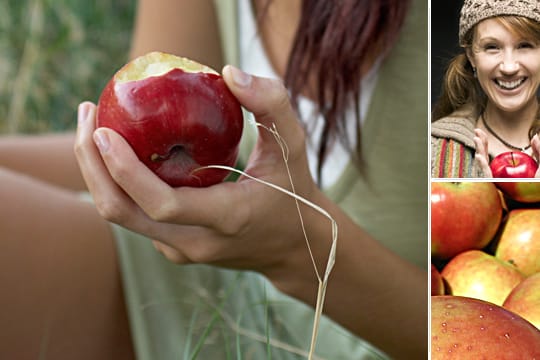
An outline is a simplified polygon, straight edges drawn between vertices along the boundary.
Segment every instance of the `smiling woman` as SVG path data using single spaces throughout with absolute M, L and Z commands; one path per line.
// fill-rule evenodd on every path
M 540 1 L 489 1 L 467 0 L 462 7 L 459 28 L 459 42 L 464 51 L 449 62 L 443 85 L 443 92 L 434 107 L 431 130 L 432 138 L 432 177 L 493 177 L 489 165 L 491 159 L 499 154 L 513 150 L 526 152 L 538 161 L 540 150 L 540 141 L 537 134 L 540 129 L 540 113 L 538 103 L 538 89 L 540 85 Z

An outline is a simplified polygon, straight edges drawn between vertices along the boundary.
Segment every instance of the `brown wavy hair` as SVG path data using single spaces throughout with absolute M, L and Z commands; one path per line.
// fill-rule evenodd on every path
M 348 149 L 361 173 L 365 174 L 365 165 L 363 161 L 360 122 L 360 85 L 362 79 L 379 58 L 383 58 L 388 54 L 398 38 L 408 10 L 411 0 L 302 0 L 301 17 L 289 58 L 284 81 L 290 91 L 292 104 L 297 110 L 299 94 L 308 92 L 308 86 L 313 85 L 316 90 L 313 96 L 318 112 L 324 120 L 321 144 L 318 150 L 318 178 L 320 179 L 322 165 L 327 154 L 329 144 L 337 139 Z M 355 110 L 357 141 L 356 149 L 352 149 L 347 139 L 345 122 L 346 112 L 352 105 Z
M 441 95 L 434 107 L 432 113 L 432 122 L 449 115 L 456 110 L 464 105 L 469 104 L 473 106 L 473 116 L 477 117 L 484 112 L 487 105 L 487 97 L 474 76 L 473 68 L 466 55 L 466 51 L 471 51 L 473 44 L 476 28 L 475 26 L 465 34 L 462 44 L 464 52 L 456 56 L 449 62 L 442 85 L 442 90 Z M 515 36 L 532 41 L 538 46 L 540 46 L 540 23 L 534 20 L 528 18 L 517 16 L 501 16 L 496 18 L 505 28 L 512 32 Z M 540 131 L 540 106 L 535 120 L 529 131 L 529 138 Z

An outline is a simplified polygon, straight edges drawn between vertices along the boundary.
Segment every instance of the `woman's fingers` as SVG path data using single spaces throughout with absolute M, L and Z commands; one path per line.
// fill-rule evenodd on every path
M 289 100 L 288 93 L 281 81 L 274 79 L 263 78 L 247 74 L 232 65 L 226 65 L 223 70 L 223 77 L 229 88 L 245 108 L 254 114 L 256 120 L 267 128 L 272 128 L 275 126 L 280 135 L 288 145 L 298 144 L 304 147 L 304 133 L 297 119 L 297 116 L 292 107 Z M 258 145 L 264 145 L 268 144 L 274 148 L 276 145 L 276 141 L 273 135 L 269 132 L 264 130 L 260 130 L 260 139 L 263 143 Z
M 540 138 L 538 134 L 535 134 L 531 140 L 531 144 L 532 152 L 533 156 L 537 162 L 540 161 Z M 539 167 L 535 175 L 536 179 L 540 177 L 540 167 Z
M 89 102 L 85 102 L 79 105 L 78 114 L 78 123 L 74 149 L 82 175 L 93 198 L 98 212 L 107 220 L 122 225 L 135 231 L 142 232 L 149 234 L 154 237 L 159 237 L 162 233 L 131 199 L 112 178 L 99 153 L 94 141 L 95 119 L 96 106 Z M 101 146 L 107 146 L 107 143 L 100 143 Z M 101 139 L 98 141 L 107 141 Z
M 215 229 L 222 232 L 236 232 L 236 224 L 233 220 L 232 209 L 236 212 L 242 208 L 240 186 L 235 186 L 231 183 L 224 183 L 204 188 L 181 187 L 173 188 L 163 181 L 139 160 L 125 139 L 113 130 L 105 128 L 98 128 L 94 134 L 94 140 L 100 150 L 101 156 L 110 176 L 114 181 L 144 212 L 148 217 L 156 222 L 166 224 L 203 226 Z M 113 195 L 104 193 L 102 195 L 111 197 Z M 154 239 L 157 234 L 153 234 Z
M 489 164 L 488 146 L 488 142 L 486 134 L 480 129 L 475 129 L 475 136 L 473 139 L 476 149 L 474 160 L 480 167 L 485 177 L 492 178 L 492 173 Z

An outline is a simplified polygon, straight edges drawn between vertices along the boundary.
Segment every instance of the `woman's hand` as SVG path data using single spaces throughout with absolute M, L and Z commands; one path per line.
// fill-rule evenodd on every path
M 531 140 L 531 142 L 532 154 L 536 161 L 540 161 L 540 138 L 538 134 L 535 134 Z M 535 178 L 540 178 L 540 166 L 535 174 Z
M 99 212 L 106 219 L 154 239 L 154 244 L 168 259 L 177 263 L 206 263 L 235 268 L 246 268 L 269 273 L 298 256 L 305 258 L 307 251 L 294 199 L 277 191 L 243 176 L 235 183 L 227 182 L 204 188 L 171 188 L 141 163 L 127 143 L 118 133 L 106 128 L 95 129 L 95 106 L 90 103 L 82 103 L 79 110 L 83 119 L 78 125 L 75 150 L 80 167 Z M 303 131 L 289 102 L 286 90 L 279 81 L 254 77 L 229 66 L 224 68 L 223 76 L 229 88 L 247 110 L 253 112 L 258 122 L 268 127 L 275 126 L 289 147 L 289 163 L 296 191 L 305 198 L 312 199 L 319 191 L 312 180 L 307 164 Z M 250 175 L 289 189 L 290 185 L 281 149 L 272 134 L 261 128 L 258 141 L 245 170 Z
M 484 177 L 489 178 L 493 178 L 492 174 L 491 169 L 489 165 L 488 140 L 487 134 L 482 130 L 478 128 L 474 130 L 475 135 L 473 139 L 476 147 L 476 151 L 474 159 L 475 162 L 482 170 Z
M 475 129 L 475 137 L 473 138 L 476 146 L 475 161 L 481 168 L 485 177 L 490 178 L 492 177 L 492 174 L 488 159 L 489 159 L 488 152 L 488 141 L 487 136 L 483 130 L 479 129 Z M 536 161 L 539 161 L 540 157 L 540 137 L 536 133 L 531 140 L 532 154 Z M 535 178 L 540 178 L 540 166 L 535 174 Z
M 80 107 L 81 119 L 78 125 L 75 150 L 80 167 L 99 212 L 107 219 L 154 239 L 155 246 L 169 259 L 177 263 L 207 263 L 230 268 L 255 270 L 265 275 L 279 290 L 315 307 L 319 282 L 314 269 L 314 262 L 319 276 L 325 271 L 332 243 L 332 225 L 328 219 L 315 210 L 301 204 L 302 223 L 293 198 L 243 175 L 235 183 L 227 182 L 204 188 L 171 188 L 142 164 L 122 137 L 108 129 L 95 129 L 95 105 L 83 102 Z M 253 113 L 260 124 L 269 127 L 274 125 L 289 147 L 288 164 L 297 194 L 326 210 L 339 225 L 339 245 L 336 249 L 335 265 L 327 289 L 324 308 L 327 315 L 348 329 L 396 357 L 417 358 L 427 353 L 427 280 L 426 271 L 411 264 L 383 246 L 360 227 L 338 206 L 322 193 L 313 182 L 307 163 L 304 133 L 289 102 L 286 91 L 281 82 L 247 75 L 227 66 L 222 73 L 227 85 L 245 108 Z M 261 128 L 258 140 L 244 171 L 250 175 L 285 188 L 291 188 L 281 149 L 272 134 Z M 310 247 L 308 251 L 302 227 L 304 223 Z M 411 331 L 393 331 L 396 323 Z

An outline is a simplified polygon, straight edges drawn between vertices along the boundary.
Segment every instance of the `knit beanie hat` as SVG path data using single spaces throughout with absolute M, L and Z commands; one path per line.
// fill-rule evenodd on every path
M 459 26 L 459 40 L 462 44 L 464 36 L 474 25 L 483 20 L 491 17 L 509 15 L 514 15 L 526 17 L 540 22 L 540 0 L 465 0 L 461 10 Z

